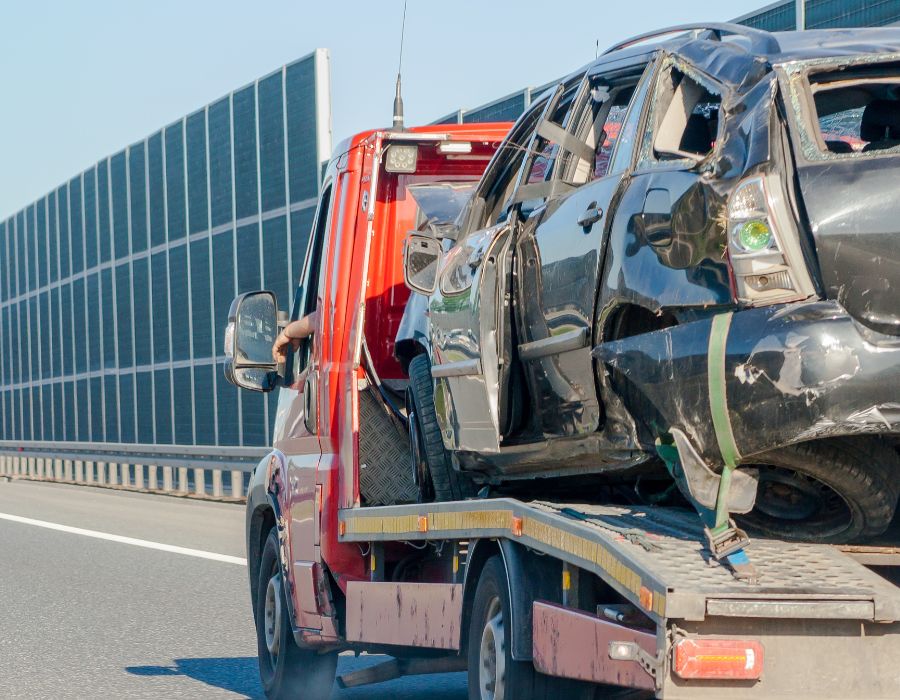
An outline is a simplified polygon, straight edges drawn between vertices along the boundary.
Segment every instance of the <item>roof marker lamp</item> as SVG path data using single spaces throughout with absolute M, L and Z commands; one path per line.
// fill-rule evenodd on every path
M 438 152 L 443 155 L 454 154 L 468 154 L 472 152 L 472 146 L 471 142 L 465 141 L 441 141 L 437 147 Z
M 417 165 L 418 146 L 413 144 L 391 144 L 387 150 L 385 160 L 385 171 L 392 173 L 415 173 Z

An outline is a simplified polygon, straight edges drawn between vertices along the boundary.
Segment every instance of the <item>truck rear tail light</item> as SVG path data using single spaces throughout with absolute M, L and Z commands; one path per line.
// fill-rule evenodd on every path
M 814 289 L 800 248 L 796 222 L 786 203 L 786 196 L 779 177 L 773 174 L 752 176 L 738 184 L 729 197 L 727 211 L 728 248 L 737 287 L 738 299 L 757 305 L 799 300 L 813 295 Z
M 762 673 L 764 657 L 763 646 L 759 641 L 742 640 L 696 639 L 683 638 L 674 645 L 673 672 L 682 679 L 758 680 Z

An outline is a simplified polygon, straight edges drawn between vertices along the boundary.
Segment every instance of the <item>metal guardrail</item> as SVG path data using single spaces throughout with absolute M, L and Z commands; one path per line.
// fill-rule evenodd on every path
M 266 447 L 234 447 L 75 442 L 17 441 L 0 441 L 0 476 L 109 487 L 148 492 L 218 499 L 244 499 L 250 473 L 268 451 Z

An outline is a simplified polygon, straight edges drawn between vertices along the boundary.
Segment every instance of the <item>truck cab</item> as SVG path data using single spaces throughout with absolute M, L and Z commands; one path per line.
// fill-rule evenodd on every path
M 414 330 L 403 331 L 398 345 L 398 330 L 417 326 L 416 319 L 403 318 L 410 292 L 404 281 L 404 243 L 409 230 L 439 230 L 460 209 L 511 125 L 497 124 L 427 126 L 401 131 L 365 131 L 339 144 L 325 170 L 313 227 L 290 314 L 278 311 L 280 301 L 269 291 L 247 292 L 233 301 L 226 333 L 226 377 L 241 389 L 278 393 L 272 450 L 254 471 L 248 493 L 246 532 L 251 595 L 260 639 L 260 670 L 266 692 L 275 697 L 287 693 L 285 649 L 325 649 L 340 642 L 336 611 L 348 583 L 368 578 L 367 561 L 356 545 L 339 543 L 337 513 L 342 508 L 415 502 L 417 493 L 410 453 L 404 397 L 407 380 L 404 367 L 420 351 Z M 272 361 L 272 345 L 279 328 L 318 309 L 316 331 L 279 367 Z

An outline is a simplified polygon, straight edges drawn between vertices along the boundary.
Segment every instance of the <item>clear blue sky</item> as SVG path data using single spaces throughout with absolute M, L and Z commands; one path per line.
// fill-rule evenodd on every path
M 334 142 L 358 130 L 389 122 L 403 0 L 308 2 L 215 0 L 155 0 L 151 2 L 96 0 L 73 2 L 32 0 L 0 3 L 0 87 L 0 219 L 7 216 L 97 161 L 189 112 L 320 46 L 331 51 Z M 672 24 L 730 19 L 767 4 L 765 0 L 602 2 L 595 0 L 539 1 L 409 0 L 404 65 L 404 89 L 407 123 L 428 122 L 459 107 L 472 107 L 528 85 L 540 85 L 593 59 L 597 39 L 602 47 L 628 36 Z

